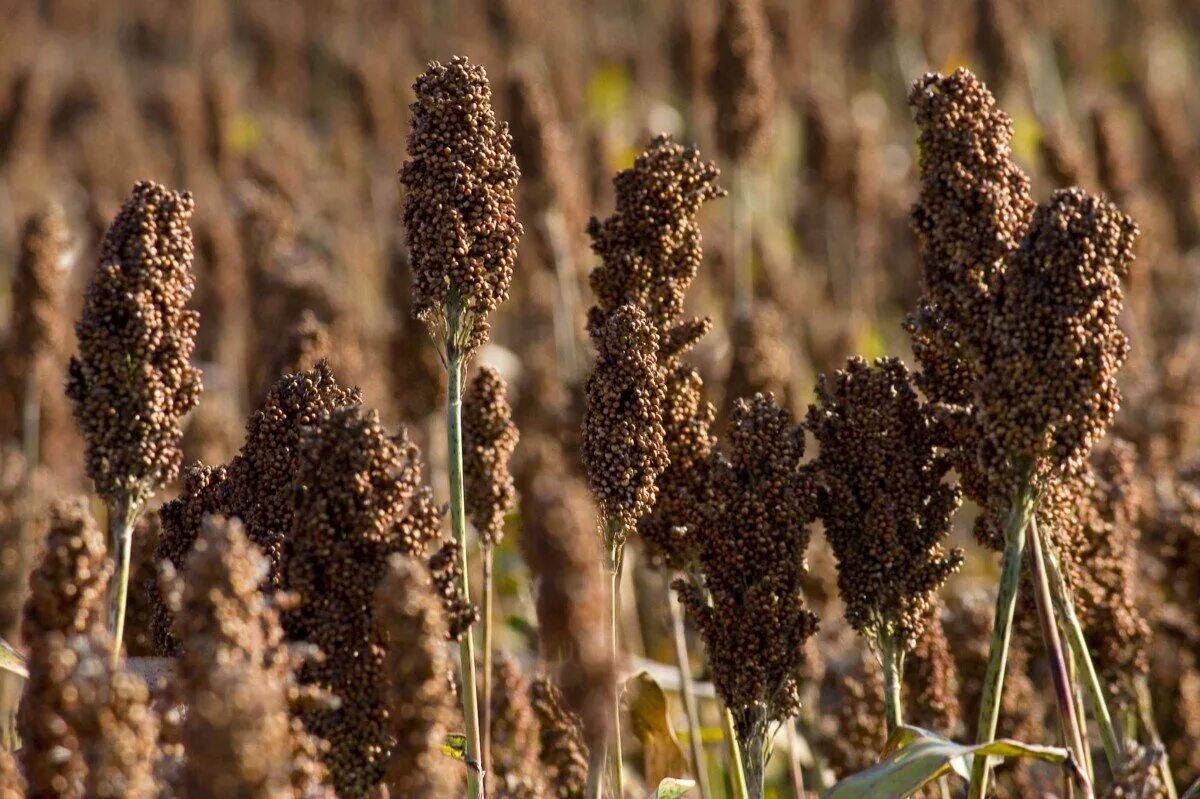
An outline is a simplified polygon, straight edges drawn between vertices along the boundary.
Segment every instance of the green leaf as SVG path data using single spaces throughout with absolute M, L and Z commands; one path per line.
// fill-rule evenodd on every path
M 25 659 L 19 652 L 12 647 L 0 636 L 0 670 L 8 671 L 23 678 L 28 678 L 28 672 Z
M 685 795 L 695 786 L 695 782 L 691 780 L 669 778 L 665 778 L 659 784 L 656 790 L 646 798 L 649 799 L 676 799 Z
M 688 762 L 673 727 L 665 694 L 661 687 L 647 671 L 641 671 L 628 679 L 625 685 L 633 731 L 642 745 L 644 756 L 644 774 L 648 784 L 667 779 L 669 775 L 685 773 L 689 770 Z
M 702 726 L 700 729 L 700 740 L 702 744 L 709 745 L 722 744 L 725 740 L 725 733 L 720 727 Z M 687 730 L 676 730 L 676 735 L 682 743 L 689 743 L 691 738 Z
M 981 755 L 1000 760 L 1007 758 L 1029 758 L 1072 766 L 1067 749 L 1028 744 L 1009 739 L 1002 739 L 978 745 L 962 745 L 918 727 L 900 726 L 885 744 L 880 764 L 843 779 L 825 794 L 824 799 L 904 799 L 939 777 L 953 772 L 968 779 L 974 755 Z
M 467 740 L 464 734 L 447 734 L 440 746 L 442 752 L 453 759 L 465 763 L 467 767 L 477 772 L 482 772 L 481 764 L 467 753 Z

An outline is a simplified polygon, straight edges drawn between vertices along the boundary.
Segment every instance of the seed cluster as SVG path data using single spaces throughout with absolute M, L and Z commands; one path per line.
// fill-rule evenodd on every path
M 82 499 L 55 502 L 52 506 L 40 563 L 29 577 L 29 595 L 23 611 L 21 636 L 30 649 L 37 649 L 43 640 L 52 635 L 90 634 L 105 627 L 106 594 L 112 569 L 104 539 Z
M 801 662 L 804 642 L 817 631 L 817 619 L 805 606 L 799 577 L 807 568 L 808 525 L 816 514 L 816 497 L 810 478 L 799 468 L 804 451 L 804 434 L 787 411 L 776 406 L 770 397 L 759 395 L 750 400 L 738 400 L 731 422 L 729 455 L 715 454 L 711 468 L 713 499 L 709 515 L 699 532 L 702 585 L 692 578 L 674 583 L 683 604 L 700 629 L 716 688 L 733 715 L 740 742 L 761 744 L 767 722 L 790 717 L 795 711 L 795 674 Z
M 43 356 L 54 351 L 61 344 L 62 310 L 65 271 L 63 261 L 67 254 L 68 236 L 64 215 L 58 206 L 52 206 L 28 219 L 21 233 L 20 254 L 12 274 L 12 312 L 10 322 L 10 334 L 19 345 L 19 350 L 28 360 L 24 365 L 26 369 L 34 367 Z
M 533 711 L 540 725 L 540 759 L 550 791 L 549 795 L 557 799 L 583 799 L 587 785 L 589 749 L 584 740 L 583 728 L 581 720 L 567 709 L 557 686 L 549 676 L 539 675 L 532 682 L 530 691 Z
M 920 639 L 937 591 L 963 563 L 963 551 L 943 547 L 961 498 L 958 488 L 944 482 L 952 464 L 936 448 L 935 417 L 918 397 L 903 362 L 893 358 L 880 359 L 871 365 L 859 357 L 851 358 L 844 369 L 819 378 L 816 403 L 808 410 L 807 425 L 821 446 L 815 469 L 820 488 L 820 516 L 838 564 L 838 585 L 848 623 L 871 640 L 890 638 L 910 651 Z
M 516 660 L 509 655 L 501 654 L 493 665 L 492 724 L 492 790 L 496 795 L 510 799 L 542 799 L 549 795 L 539 758 L 540 750 L 541 727 L 533 708 L 530 685 Z
M 417 424 L 429 417 L 445 400 L 446 373 L 435 348 L 430 346 L 428 333 L 420 321 L 413 314 L 413 284 L 407 251 L 398 245 L 393 255 L 388 277 L 388 287 L 393 313 L 393 327 L 388 343 L 390 387 L 396 403 L 399 418 L 407 424 Z
M 277 587 L 283 584 L 283 560 L 295 513 L 292 490 L 299 462 L 299 444 L 304 428 L 317 422 L 327 411 L 356 406 L 362 401 L 358 390 L 339 387 L 327 362 L 321 361 L 311 370 L 281 377 L 271 388 L 261 408 L 250 417 L 242 450 L 228 465 L 218 467 L 194 466 L 186 470 L 181 496 L 163 505 L 159 512 L 163 529 L 157 559 L 170 561 L 178 569 L 183 570 L 205 515 L 218 514 L 240 519 L 250 540 L 264 551 L 270 562 L 268 586 Z M 153 631 L 157 646 L 163 654 L 173 653 L 177 646 L 168 609 L 157 599 Z
M 300 672 L 301 682 L 332 693 L 340 701 L 336 709 L 314 707 L 301 714 L 308 729 L 331 743 L 325 762 L 339 797 L 364 797 L 382 781 L 390 750 L 381 634 L 371 609 L 390 554 L 422 555 L 427 544 L 439 537 L 439 513 L 422 481 L 419 453 L 403 434 L 392 438 L 383 430 L 376 413 L 352 406 L 330 409 L 301 431 L 296 462 L 293 523 L 283 584 L 298 597 L 296 605 L 284 614 L 284 629 L 288 639 L 318 646 L 323 657 L 305 663 Z
M 759 393 L 776 395 L 784 406 L 790 406 L 792 367 L 787 342 L 786 322 L 778 307 L 768 299 L 757 299 L 752 310 L 735 313 L 729 327 L 731 358 L 725 385 L 725 395 L 728 400 L 751 397 Z
M 565 660 L 558 676 L 568 709 L 580 717 L 589 746 L 602 746 L 607 739 L 612 688 L 616 675 L 604 632 L 607 624 L 608 593 L 596 565 L 600 558 L 596 534 L 596 513 L 583 486 L 572 476 L 559 451 L 552 444 L 535 440 L 526 445 L 519 482 L 523 525 L 518 545 L 538 584 L 537 601 L 540 642 L 547 657 Z
M 388 679 L 385 691 L 387 725 L 394 743 L 387 761 L 386 782 L 393 795 L 446 799 L 459 794 L 463 773 L 448 762 L 440 749 L 446 735 L 455 728 L 454 707 L 447 678 L 450 668 L 444 646 L 447 634 L 443 612 L 436 597 L 429 589 L 427 572 L 419 563 L 402 555 L 392 555 L 374 598 L 377 621 L 386 638 L 383 666 Z
M 733 162 L 741 162 L 748 158 L 764 139 L 773 114 L 775 85 L 771 61 L 771 44 L 761 2 L 757 0 L 722 0 L 715 36 L 715 55 L 709 82 L 714 101 L 717 141 L 721 153 Z
M 657 494 L 656 481 L 668 463 L 663 421 L 667 389 L 662 366 L 657 357 L 658 331 L 640 306 L 626 305 L 615 310 L 594 335 L 597 352 L 596 362 L 586 384 L 587 400 L 583 424 L 581 452 L 591 489 L 599 502 L 609 528 L 609 544 L 619 546 L 629 532 L 636 529 L 639 520 L 653 507 Z
M 189 796 L 223 796 L 238 795 L 332 799 L 322 764 L 315 756 L 321 746 L 290 713 L 296 711 L 302 699 L 292 676 L 299 662 L 284 646 L 278 611 L 260 590 L 269 578 L 270 562 L 247 537 L 241 522 L 206 515 L 186 563 L 184 583 L 170 566 L 168 597 L 177 597 L 174 618 L 178 639 L 187 643 L 176 659 L 181 690 L 190 709 L 181 731 L 187 756 L 183 773 Z
M 487 339 L 489 328 L 486 317 L 508 296 L 522 226 L 517 220 L 515 193 L 520 175 L 506 124 L 497 123 L 491 105 L 491 91 L 484 69 L 457 55 L 447 65 L 432 61 L 413 86 L 417 99 L 410 107 L 412 126 L 408 138 L 408 155 L 399 179 L 407 192 L 403 213 L 413 273 L 414 314 L 428 325 L 435 338 L 469 357 Z M 450 342 L 447 335 L 462 337 Z
M 467 513 L 484 543 L 489 546 L 498 545 L 504 534 L 504 518 L 514 502 L 514 487 L 509 465 L 519 437 L 507 398 L 507 385 L 497 370 L 490 366 L 483 366 L 469 385 L 463 399 L 462 421 L 464 434 L 463 461 L 464 496 Z
M 100 249 L 99 264 L 88 287 L 81 319 L 76 326 L 79 351 L 70 361 L 66 391 L 87 444 L 86 466 L 99 494 L 111 502 L 127 502 L 135 508 L 178 473 L 182 458 L 180 447 L 182 417 L 196 406 L 201 389 L 200 372 L 189 363 L 199 322 L 197 314 L 185 307 L 193 291 L 192 265 L 193 245 L 188 223 L 195 205 L 189 192 L 178 193 L 144 180 L 136 185 L 107 232 Z

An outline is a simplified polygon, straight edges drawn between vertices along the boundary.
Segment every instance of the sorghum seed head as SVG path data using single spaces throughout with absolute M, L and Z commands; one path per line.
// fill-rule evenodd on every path
M 139 182 L 104 236 L 97 267 L 86 293 L 82 316 L 76 327 L 79 349 L 68 368 L 67 393 L 87 444 L 87 470 L 102 498 L 138 507 L 159 488 L 178 474 L 181 458 L 181 418 L 195 407 L 201 390 L 200 372 L 189 363 L 199 322 L 197 313 L 185 308 L 194 288 L 192 273 L 193 244 L 188 222 L 195 207 L 190 193 L 176 193 L 151 182 Z
M 63 635 L 89 634 L 104 627 L 106 604 L 105 599 L 112 568 L 103 536 L 91 516 L 83 499 L 56 502 L 51 506 L 49 520 L 41 562 L 29 577 L 30 590 L 23 613 L 21 636 L 28 646 L 37 649 L 41 640 L 55 633 Z
M 505 653 L 499 653 L 493 667 L 492 722 L 491 738 L 492 752 L 492 789 L 498 796 L 510 799 L 542 799 L 550 794 L 539 763 L 541 726 L 533 708 L 529 682 L 515 659 Z
M 800 578 L 807 567 L 805 555 L 816 502 L 810 477 L 801 470 L 805 434 L 787 411 L 776 406 L 770 397 L 759 395 L 750 400 L 738 400 L 731 422 L 729 457 L 714 453 L 711 467 L 712 499 L 704 523 L 698 528 L 700 585 L 694 577 L 674 583 L 688 612 L 698 622 L 716 688 L 733 715 L 739 740 L 748 747 L 762 745 L 767 722 L 789 718 L 796 710 L 795 674 L 801 663 L 804 642 L 817 631 L 817 618 L 805 607 Z
M 486 545 L 493 546 L 500 542 L 504 531 L 504 518 L 514 502 L 514 487 L 509 465 L 519 437 L 508 401 L 506 382 L 492 366 L 481 367 L 464 394 L 462 411 L 464 443 L 463 475 L 466 511 Z
M 715 103 L 716 132 L 719 149 L 731 162 L 745 161 L 762 142 L 768 130 L 774 110 L 775 83 L 772 75 L 771 43 L 760 0 L 722 0 L 715 35 L 715 57 L 710 76 L 710 87 Z
M 593 218 L 588 225 L 593 250 L 602 260 L 588 279 L 598 302 L 588 313 L 588 328 L 593 340 L 599 339 L 610 316 L 624 305 L 637 304 L 664 338 L 680 322 L 685 294 L 701 264 L 701 236 L 696 216 L 702 204 L 725 193 L 715 183 L 720 172 L 713 163 L 702 160 L 696 148 L 685 148 L 663 135 L 658 135 L 635 161 L 633 166 L 618 173 L 613 182 L 617 203 L 613 214 L 603 221 Z
M 270 563 L 268 586 L 277 587 L 283 583 L 283 559 L 294 516 L 292 487 L 296 478 L 302 430 L 332 410 L 360 405 L 361 396 L 358 390 L 340 387 L 326 361 L 320 361 L 310 370 L 280 377 L 273 385 L 261 407 L 247 421 L 246 439 L 239 454 L 227 465 L 219 467 L 194 466 L 185 471 L 181 495 L 161 507 L 162 537 L 157 553 L 158 560 L 168 560 L 178 569 L 183 571 L 205 515 L 217 514 L 240 519 L 249 539 L 266 554 Z M 172 654 L 177 646 L 169 612 L 155 592 L 154 638 L 162 654 Z
M 423 558 L 427 545 L 440 537 L 429 489 L 423 485 L 419 453 L 404 434 L 389 436 L 375 413 L 353 406 L 327 410 L 301 431 L 293 493 L 293 521 L 283 586 L 297 596 L 296 606 L 284 612 L 284 630 L 289 640 L 306 642 L 319 648 L 324 657 L 306 662 L 300 672 L 301 682 L 332 692 L 340 700 L 337 709 L 314 707 L 301 714 L 308 729 L 331 743 L 325 760 L 339 797 L 362 797 L 383 780 L 390 748 L 381 633 L 372 610 L 377 585 L 386 571 L 387 557 L 395 552 Z
M 731 359 L 725 385 L 725 396 L 730 402 L 735 399 L 770 393 L 779 398 L 782 405 L 788 406 L 792 380 L 790 354 L 787 344 L 786 322 L 778 307 L 770 300 L 756 299 L 753 308 L 734 312 L 729 329 Z
M 608 595 L 596 563 L 600 558 L 595 511 L 583 486 L 574 478 L 553 444 L 535 441 L 523 446 L 523 467 L 519 474 L 523 526 L 518 546 L 537 583 L 537 606 L 541 644 L 546 657 L 564 661 L 558 675 L 568 709 L 580 717 L 589 746 L 601 746 L 606 739 L 615 669 L 604 634 Z
M 491 91 L 484 69 L 457 55 L 446 65 L 432 61 L 414 85 L 416 100 L 411 106 L 412 125 L 408 138 L 408 158 L 399 177 L 406 190 L 404 216 L 414 280 L 414 313 L 429 326 L 435 338 L 469 357 L 488 337 L 487 317 L 508 295 L 522 226 L 517 220 L 515 197 L 519 171 L 506 124 L 496 122 L 491 105 Z M 449 342 L 449 334 L 460 338 Z
M 534 713 L 540 725 L 540 759 L 553 799 L 583 799 L 587 785 L 589 751 L 584 739 L 582 724 L 579 718 L 565 708 L 561 692 L 550 677 L 541 674 L 533 680 L 530 693 Z
M 952 464 L 938 452 L 932 412 L 918 397 L 905 364 L 894 358 L 879 359 L 872 365 L 855 356 L 843 370 L 819 379 L 816 404 L 809 407 L 807 425 L 821 446 L 815 469 L 820 487 L 820 512 L 826 536 L 838 561 L 838 584 L 848 623 L 871 640 L 890 638 L 910 651 L 920 639 L 937 591 L 963 563 L 963 552 L 943 547 L 961 498 L 958 488 L 944 482 Z
M 387 763 L 386 784 L 396 796 L 453 797 L 463 774 L 439 751 L 445 737 L 454 727 L 454 707 L 447 678 L 450 667 L 445 649 L 447 633 L 443 612 L 437 598 L 430 589 L 428 571 L 417 562 L 403 555 L 392 555 L 374 599 L 378 625 L 387 636 L 383 663 L 388 682 L 384 691 L 387 707 L 387 724 L 394 743 Z
M 611 543 L 619 545 L 654 504 L 657 492 L 656 481 L 668 463 L 663 422 L 666 397 L 665 375 L 657 356 L 658 332 L 641 307 L 628 304 L 615 310 L 596 333 L 597 359 L 586 385 L 587 402 L 582 433 L 582 455 L 591 488 L 610 527 Z
M 34 368 L 43 356 L 55 350 L 60 343 L 63 324 L 61 317 L 65 273 L 64 264 L 68 242 L 68 235 L 62 209 L 53 204 L 47 209 L 30 217 L 22 230 L 19 256 L 12 275 L 12 310 L 10 322 L 10 334 L 18 345 L 25 368 Z

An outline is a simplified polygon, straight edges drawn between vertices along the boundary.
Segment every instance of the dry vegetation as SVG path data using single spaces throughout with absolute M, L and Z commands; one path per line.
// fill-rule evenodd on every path
M 692 780 L 691 797 L 1182 797 L 1200 778 L 1200 141 L 1200 14 L 1191 0 L 904 2 L 785 0 L 530 3 L 525 0 L 5 2 L 0 10 L 0 693 L 0 799 L 362 799 L 366 798 L 641 799 L 669 778 Z M 1044 746 L 1045 760 L 976 758 L 926 784 L 862 790 L 854 776 L 937 736 L 968 745 L 1003 738 Z

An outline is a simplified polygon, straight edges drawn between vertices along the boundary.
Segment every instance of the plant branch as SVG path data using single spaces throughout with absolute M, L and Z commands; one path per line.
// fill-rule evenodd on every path
M 687 723 L 693 767 L 701 799 L 710 799 L 711 795 L 704 753 L 698 704 L 689 661 L 683 613 L 677 598 L 669 586 L 669 579 L 666 589 L 671 616 L 674 638 L 675 650 Z

